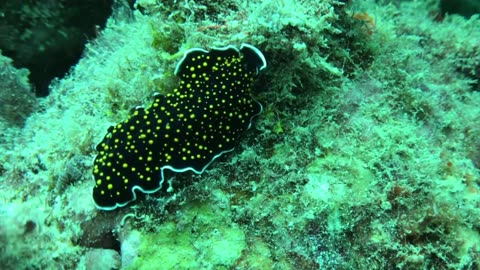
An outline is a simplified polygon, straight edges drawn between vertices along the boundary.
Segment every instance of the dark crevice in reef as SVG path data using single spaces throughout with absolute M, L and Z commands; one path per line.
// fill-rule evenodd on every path
M 29 79 L 34 87 L 36 96 L 47 96 L 49 92 L 48 87 L 53 78 L 64 76 L 72 66 L 76 64 L 81 56 L 86 42 L 96 37 L 99 30 L 103 28 L 112 11 L 113 0 L 64 0 L 34 1 L 30 0 L 16 1 L 9 0 L 0 2 L 0 13 L 2 17 L 0 21 L 0 49 L 3 55 L 10 57 L 14 60 L 13 64 L 18 68 L 27 68 L 30 72 Z
M 441 0 L 440 3 L 440 8 L 442 16 L 444 16 L 447 14 L 458 14 L 465 17 L 465 18 L 469 18 L 474 15 L 476 14 L 480 14 L 480 1 L 476 0 L 453 1 L 449 0 Z

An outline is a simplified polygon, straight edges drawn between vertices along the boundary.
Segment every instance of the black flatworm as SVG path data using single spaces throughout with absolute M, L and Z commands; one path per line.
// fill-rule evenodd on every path
M 262 105 L 251 96 L 251 87 L 259 72 L 266 67 L 266 61 L 262 53 L 255 47 L 247 44 L 242 44 L 241 49 L 231 46 L 209 50 L 197 49 L 189 49 L 177 65 L 174 73 L 181 79 L 178 87 L 166 95 L 155 94 L 153 104 L 147 108 L 137 107 L 126 120 L 109 128 L 107 133 L 96 149 L 98 153 L 94 161 L 93 172 L 95 183 L 93 190 L 93 198 L 97 207 L 104 210 L 111 210 L 123 206 L 136 199 L 136 189 L 148 194 L 157 191 L 162 187 L 164 179 L 164 170 L 179 172 L 191 171 L 200 174 L 217 158 L 223 154 L 233 150 L 241 134 L 251 126 L 253 118 L 262 112 Z

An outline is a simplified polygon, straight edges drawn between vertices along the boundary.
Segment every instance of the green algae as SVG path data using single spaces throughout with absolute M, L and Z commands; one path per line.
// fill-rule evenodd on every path
M 208 204 L 196 202 L 191 202 L 186 209 L 186 212 L 181 215 L 181 221 L 168 221 L 158 225 L 155 232 L 143 232 L 141 238 L 141 244 L 138 249 L 138 256 L 128 269 L 156 269 L 160 266 L 164 269 L 228 269 L 242 256 L 242 252 L 247 249 L 247 244 L 243 230 L 240 227 L 224 218 L 229 215 L 224 210 L 217 208 L 213 208 Z

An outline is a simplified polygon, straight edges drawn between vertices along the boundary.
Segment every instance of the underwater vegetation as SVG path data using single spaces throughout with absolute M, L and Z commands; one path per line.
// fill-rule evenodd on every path
M 63 77 L 73 65 L 77 63 L 82 54 L 83 49 L 88 40 L 94 38 L 97 31 L 105 26 L 106 19 L 111 15 L 113 0 L 97 1 L 86 0 L 82 1 L 48 0 L 50 1 L 1 1 L 0 6 L 0 12 L 2 16 L 0 23 L 0 49 L 3 55 L 12 58 L 16 68 L 25 68 L 29 70 L 28 78 L 35 94 L 41 97 L 48 95 L 50 82 L 57 77 Z
M 0 115 L 2 125 L 4 124 L 14 126 L 22 126 L 28 116 L 38 108 L 38 103 L 28 81 L 28 70 L 24 69 L 17 69 L 13 67 L 11 59 L 0 54 Z
M 480 93 L 479 89 L 480 51 L 480 18 L 447 13 L 440 21 L 441 1 L 333 1 L 299 0 L 265 1 L 139 1 L 117 2 L 105 28 L 87 44 L 82 57 L 67 76 L 50 84 L 50 94 L 41 100 L 17 94 L 26 102 L 11 101 L 23 112 L 14 117 L 0 117 L 3 132 L 0 138 L 0 264 L 3 269 L 191 269 L 477 269 L 480 264 Z M 27 71 L 11 68 L 6 58 L 5 93 L 28 92 Z M 219 87 L 224 84 L 227 92 L 215 91 L 209 74 L 218 66 Z M 208 58 L 205 75 L 192 60 Z M 191 135 L 189 125 L 207 138 L 204 142 Z M 221 101 L 240 100 L 239 106 L 225 108 Z M 218 106 L 218 119 L 210 116 L 209 105 Z M 138 179 L 149 177 L 156 182 L 150 187 Z M 148 161 L 120 162 L 127 156 Z M 159 133 L 154 132 L 154 121 L 162 120 Z M 163 179 L 159 172 L 163 165 L 174 169 L 165 169 Z M 29 110 L 28 100 L 38 103 Z M 92 185 L 98 184 L 92 199 Z

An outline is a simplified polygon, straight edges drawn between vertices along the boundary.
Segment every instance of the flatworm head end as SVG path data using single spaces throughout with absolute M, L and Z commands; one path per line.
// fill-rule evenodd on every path
M 233 150 L 243 132 L 251 127 L 252 120 L 262 112 L 262 105 L 251 96 L 251 88 L 259 72 L 266 67 L 266 60 L 262 53 L 252 45 L 242 44 L 239 50 L 233 46 L 214 48 L 209 51 L 202 49 L 191 49 L 186 52 L 175 69 L 175 73 L 180 79 L 178 86 L 166 95 L 155 95 L 153 103 L 148 108 L 136 107 L 126 120 L 108 129 L 107 133 L 96 149 L 98 153 L 94 161 L 93 172 L 95 183 L 93 190 L 93 198 L 97 207 L 104 210 L 112 210 L 126 205 L 136 199 L 136 192 L 151 193 L 158 191 L 164 182 L 164 169 L 179 173 L 189 171 L 200 174 L 217 158 L 225 153 Z

